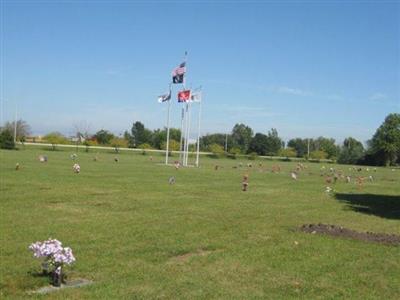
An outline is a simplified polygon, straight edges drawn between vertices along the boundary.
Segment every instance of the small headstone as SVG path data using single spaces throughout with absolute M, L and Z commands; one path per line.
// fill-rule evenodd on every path
M 339 178 L 338 174 L 335 173 L 333 177 L 334 183 L 336 183 Z
M 242 191 L 247 191 L 249 183 L 248 182 L 248 177 L 249 177 L 247 174 L 243 176 L 242 187 Z
M 346 176 L 346 182 L 349 183 L 350 183 L 351 179 L 351 177 L 350 176 Z
M 60 287 L 48 286 L 40 288 L 37 290 L 30 293 L 37 294 L 46 294 L 58 291 L 65 288 L 76 288 L 92 284 L 93 282 L 89 280 L 85 279 L 74 279 L 76 280 L 67 281 L 67 283 L 61 285 Z
M 170 185 L 175 184 L 176 181 L 174 176 L 169 177 L 169 180 L 168 181 Z
M 17 172 L 20 168 L 20 164 L 18 163 L 16 163 L 15 170 L 17 170 Z
M 364 181 L 364 177 L 360 176 L 358 177 L 357 178 L 357 185 L 359 189 L 362 189 Z
M 43 155 L 40 155 L 39 157 L 39 161 L 42 162 L 47 162 L 48 160 L 47 156 Z
M 80 165 L 76 163 L 73 165 L 73 171 L 76 173 L 80 173 Z
M 295 172 L 291 172 L 291 177 L 293 180 L 297 180 L 297 174 Z

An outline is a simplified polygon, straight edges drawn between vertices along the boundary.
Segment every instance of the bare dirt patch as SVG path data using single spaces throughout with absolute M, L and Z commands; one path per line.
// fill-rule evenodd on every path
M 206 256 L 212 253 L 214 253 L 218 251 L 219 250 L 209 250 L 199 249 L 198 251 L 185 253 L 177 256 L 172 257 L 169 261 L 171 263 L 182 263 L 186 262 L 190 260 L 190 258 L 197 256 Z
M 307 233 L 316 234 L 324 234 L 329 235 L 335 237 L 341 237 L 364 241 L 396 246 L 400 245 L 400 236 L 393 234 L 376 233 L 370 232 L 359 232 L 339 226 L 335 225 L 321 224 L 306 224 L 301 226 L 300 230 Z

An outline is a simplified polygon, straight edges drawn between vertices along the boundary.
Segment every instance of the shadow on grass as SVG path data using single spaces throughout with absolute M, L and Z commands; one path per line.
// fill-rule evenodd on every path
M 33 277 L 48 277 L 49 275 L 49 274 L 42 271 L 39 271 L 35 269 L 32 269 L 28 271 L 27 274 Z
M 351 194 L 337 193 L 335 196 L 337 200 L 344 203 L 348 205 L 349 208 L 357 212 L 374 215 L 384 218 L 391 219 L 400 219 L 400 196 L 389 195 L 371 194 Z

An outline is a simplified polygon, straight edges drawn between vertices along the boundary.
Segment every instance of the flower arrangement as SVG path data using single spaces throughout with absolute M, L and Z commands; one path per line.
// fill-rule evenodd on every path
M 42 264 L 43 274 L 51 275 L 53 280 L 53 285 L 60 286 L 64 280 L 63 267 L 67 265 L 71 265 L 76 260 L 72 252 L 72 249 L 68 247 L 62 247 L 62 243 L 56 239 L 49 239 L 42 242 L 36 242 L 31 244 L 28 248 L 32 251 L 35 258 L 43 258 L 44 260 Z

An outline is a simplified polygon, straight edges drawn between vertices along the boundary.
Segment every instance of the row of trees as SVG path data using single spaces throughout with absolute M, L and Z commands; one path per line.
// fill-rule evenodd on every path
M 244 154 L 307 158 L 336 160 L 340 163 L 351 164 L 392 165 L 400 163 L 400 114 L 393 113 L 388 115 L 382 124 L 376 131 L 373 137 L 367 143 L 366 149 L 361 142 L 351 137 L 346 138 L 342 145 L 337 145 L 334 139 L 325 137 L 311 138 L 293 138 L 286 143 L 279 137 L 277 129 L 273 128 L 265 134 L 258 132 L 254 134 L 252 128 L 244 124 L 235 124 L 230 134 L 217 133 L 204 135 L 200 139 L 200 151 L 208 151 L 218 154 L 224 154 L 233 155 Z M 114 147 L 117 152 L 120 147 L 165 149 L 167 130 L 163 129 L 150 130 L 138 121 L 133 123 L 130 131 L 125 131 L 123 136 L 116 136 L 109 131 L 103 129 L 91 135 L 85 130 L 76 129 L 76 135 L 75 142 L 85 144 L 87 148 L 93 145 L 109 145 Z M 14 148 L 13 138 L 15 127 L 15 122 L 7 122 L 0 132 L 0 148 Z M 56 145 L 71 142 L 59 132 L 53 132 L 46 135 L 44 139 L 53 145 L 54 150 Z M 16 127 L 17 136 L 16 140 L 23 141 L 30 133 L 30 126 L 20 119 Z M 170 128 L 170 150 L 179 150 L 181 131 L 175 128 Z

